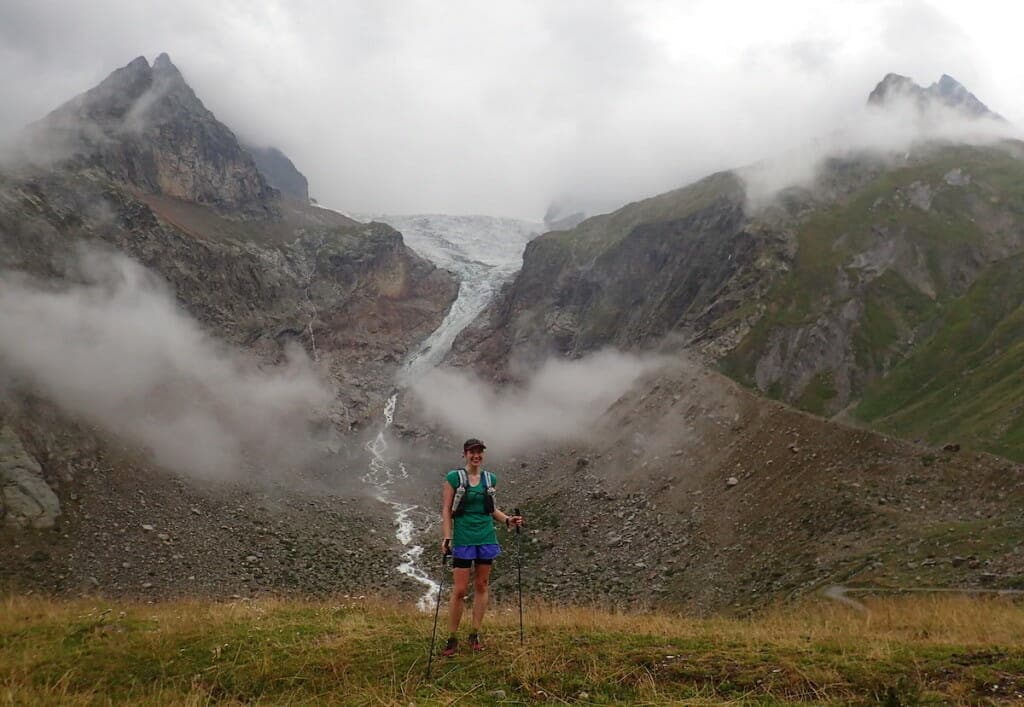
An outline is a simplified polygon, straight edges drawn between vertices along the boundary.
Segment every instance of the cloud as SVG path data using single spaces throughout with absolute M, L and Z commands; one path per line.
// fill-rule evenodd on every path
M 252 471 L 282 476 L 317 452 L 310 433 L 310 420 L 324 411 L 334 396 L 300 349 L 292 352 L 285 364 L 269 370 L 258 367 L 254 361 L 209 337 L 178 305 L 162 280 L 133 260 L 114 252 L 82 249 L 76 268 L 81 284 L 38 283 L 17 273 L 0 272 L 0 374 L 38 387 L 64 409 L 99 426 L 112 435 L 143 448 L 160 466 L 203 479 L 241 479 Z
M 445 427 L 451 435 L 459 439 L 471 436 L 485 439 L 495 452 L 506 454 L 585 439 L 609 406 L 632 388 L 641 378 L 655 372 L 667 363 L 663 358 L 627 354 L 612 350 L 606 350 L 575 361 L 551 359 L 538 368 L 533 376 L 520 387 L 501 389 L 468 374 L 451 369 L 436 369 L 426 374 L 409 388 L 422 412 Z
M 884 110 L 872 106 L 862 105 L 848 115 L 838 129 L 799 146 L 738 170 L 745 183 L 749 208 L 756 210 L 768 204 L 781 189 L 792 186 L 811 187 L 822 163 L 829 157 L 845 157 L 867 153 L 881 159 L 901 159 L 916 146 L 926 141 L 942 141 L 964 144 L 989 145 L 1006 138 L 1019 138 L 1022 132 L 1014 126 L 999 119 L 972 119 L 952 108 L 932 103 L 923 108 L 912 98 L 906 96 L 889 100 Z
M 888 71 L 906 74 L 926 84 L 949 72 L 1011 122 L 1024 121 L 1024 99 L 1015 88 L 1024 82 L 1014 29 L 1021 12 L 995 0 L 841 3 L 782 0 L 773 3 L 634 0 L 552 3 L 535 0 L 500 4 L 455 0 L 440 11 L 436 2 L 384 0 L 376 3 L 254 0 L 246 3 L 161 3 L 100 0 L 88 4 L 40 0 L 9 0 L 0 7 L 0 65 L 4 66 L 0 135 L 9 135 L 138 56 L 168 51 L 204 104 L 250 142 L 280 146 L 309 178 L 312 195 L 327 205 L 361 213 L 483 213 L 539 218 L 553 198 L 565 193 L 612 206 L 683 185 L 712 171 L 749 164 L 833 131 Z

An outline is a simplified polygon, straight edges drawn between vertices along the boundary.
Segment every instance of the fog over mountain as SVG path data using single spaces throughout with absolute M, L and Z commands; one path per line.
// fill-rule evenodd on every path
M 211 111 L 250 144 L 277 146 L 301 168 L 318 200 L 350 211 L 400 213 L 482 213 L 538 219 L 558 200 L 615 205 L 685 184 L 711 171 L 751 164 L 856 121 L 865 94 L 888 72 L 897 72 L 926 86 L 947 72 L 1013 123 L 1024 123 L 1024 69 L 1016 58 L 1015 9 L 1002 3 L 908 2 L 845 3 L 826 6 L 801 0 L 764 5 L 744 2 L 679 4 L 664 1 L 491 5 L 458 1 L 440 13 L 434 3 L 250 3 L 235 5 L 198 3 L 71 2 L 12 0 L 0 7 L 0 59 L 5 67 L 0 137 L 6 138 L 125 63 L 127 57 L 168 52 Z
M 36 386 L 70 412 L 149 450 L 157 464 L 184 474 L 209 479 L 241 478 L 254 459 L 260 468 L 281 469 L 310 458 L 309 418 L 331 402 L 331 389 L 300 348 L 293 346 L 287 363 L 273 370 L 261 370 L 251 357 L 213 337 L 178 306 L 170 289 L 157 275 L 123 255 L 84 246 L 76 250 L 76 267 L 85 283 L 61 288 L 32 280 L 19 273 L 0 270 L 0 352 L 4 374 L 14 374 Z

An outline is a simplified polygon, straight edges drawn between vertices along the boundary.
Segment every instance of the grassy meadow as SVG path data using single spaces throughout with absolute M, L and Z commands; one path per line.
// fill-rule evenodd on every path
M 742 618 L 692 618 L 664 613 L 618 613 L 580 607 L 526 606 L 526 645 L 519 644 L 517 607 L 499 605 L 488 616 L 485 653 L 471 654 L 465 647 L 456 658 L 435 658 L 430 680 L 424 677 L 433 616 L 402 606 L 346 597 L 327 601 L 262 600 L 226 603 L 199 601 L 135 604 L 95 599 L 62 600 L 17 596 L 0 599 L 0 705 L 68 705 L 345 704 L 361 705 L 458 704 L 1024 704 L 1024 606 L 1007 599 L 926 596 L 867 599 L 865 613 L 820 598 Z M 443 612 L 438 644 L 444 641 Z

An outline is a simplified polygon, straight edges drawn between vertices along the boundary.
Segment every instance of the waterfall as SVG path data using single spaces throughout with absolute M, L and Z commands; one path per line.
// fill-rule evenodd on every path
M 379 216 L 374 218 L 400 230 L 408 245 L 435 264 L 452 272 L 459 278 L 459 293 L 442 323 L 403 361 L 396 380 L 401 387 L 409 386 L 423 372 L 439 364 L 450 348 L 457 335 L 479 315 L 504 282 L 509 280 L 521 266 L 526 243 L 542 230 L 541 224 L 519 220 L 472 216 Z M 370 455 L 369 469 L 362 479 L 375 490 L 376 498 L 392 507 L 395 513 L 396 537 L 405 549 L 396 571 L 425 586 L 426 590 L 416 603 L 421 610 L 430 610 L 437 599 L 438 585 L 419 565 L 425 548 L 415 543 L 415 518 L 421 518 L 429 528 L 435 524 L 440 513 L 434 508 L 424 509 L 417 504 L 394 498 L 394 482 L 410 478 L 405 465 L 399 460 L 389 461 L 387 437 L 398 404 L 399 394 L 393 393 L 384 406 L 382 425 L 375 438 L 365 445 Z M 442 478 L 438 469 L 438 490 Z M 437 572 L 431 562 L 430 571 Z
M 384 408 L 384 422 L 376 437 L 365 445 L 371 456 L 368 471 L 361 479 L 376 490 L 375 497 L 393 508 L 395 515 L 397 539 L 405 549 L 396 571 L 424 585 L 427 589 L 425 594 L 418 599 L 417 606 L 426 612 L 435 600 L 439 584 L 433 580 L 418 566 L 417 562 L 423 553 L 423 547 L 413 543 L 415 524 L 412 518 L 413 513 L 421 512 L 418 505 L 394 500 L 392 496 L 392 485 L 395 481 L 408 478 L 407 468 L 400 460 L 394 463 L 388 461 L 386 455 L 388 448 L 386 433 L 393 423 L 398 397 L 397 392 L 388 398 Z

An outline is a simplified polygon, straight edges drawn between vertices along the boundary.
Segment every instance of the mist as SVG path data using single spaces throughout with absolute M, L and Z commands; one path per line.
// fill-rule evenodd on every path
M 0 272 L 0 375 L 37 389 L 65 409 L 140 450 L 160 466 L 191 477 L 209 480 L 242 480 L 251 474 L 284 476 L 318 452 L 311 433 L 311 420 L 333 400 L 333 393 L 300 348 L 289 352 L 286 363 L 269 369 L 259 367 L 254 360 L 211 337 L 178 306 L 163 280 L 127 256 L 104 250 L 82 248 L 73 269 L 79 284 L 40 282 L 12 272 Z
M 472 374 L 452 369 L 433 369 L 409 387 L 418 405 L 431 421 L 444 427 L 453 438 L 460 439 L 472 436 L 485 440 L 492 451 L 503 455 L 537 449 L 552 444 L 587 440 L 592 433 L 595 424 L 611 405 L 646 376 L 656 372 L 669 362 L 662 356 L 629 354 L 608 349 L 577 360 L 549 359 L 522 385 L 505 389 L 491 385 Z
M 856 109 L 832 132 L 818 136 L 793 149 L 775 155 L 737 170 L 745 184 L 749 209 L 755 211 L 771 203 L 780 190 L 790 187 L 812 187 L 821 167 L 826 159 L 868 154 L 879 159 L 902 160 L 918 146 L 939 142 L 974 145 L 992 145 L 1009 138 L 1021 138 L 1021 129 L 1006 121 L 995 117 L 972 118 L 951 107 L 933 102 L 921 105 L 912 96 L 892 97 L 884 107 L 864 105 Z
M 85 4 L 45 0 L 9 0 L 0 6 L 0 60 L 5 68 L 0 116 L 0 142 L 141 54 L 151 59 L 166 50 L 208 108 L 247 142 L 280 147 L 309 178 L 311 194 L 326 206 L 356 213 L 479 213 L 539 220 L 551 202 L 562 196 L 608 208 L 684 185 L 711 172 L 756 163 L 832 133 L 861 108 L 874 85 L 889 71 L 907 75 L 925 86 L 948 72 L 1013 124 L 1024 122 L 1024 65 L 1019 60 L 1017 28 L 1022 9 L 992 0 L 881 0 L 872 3 L 756 2 L 683 3 L 655 0 L 549 3 L 538 0 L 499 4 L 454 0 L 443 13 L 432 2 L 342 2 L 146 3 L 106 0 Z

